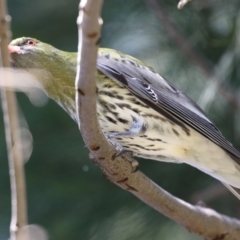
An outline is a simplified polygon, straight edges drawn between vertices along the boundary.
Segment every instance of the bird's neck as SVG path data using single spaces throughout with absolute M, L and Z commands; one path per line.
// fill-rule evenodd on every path
M 43 85 L 46 92 L 49 97 L 55 101 L 71 115 L 74 120 L 76 120 L 75 105 L 75 79 L 76 75 L 77 55 L 76 53 L 70 53 L 61 51 L 57 51 L 55 56 L 49 56 L 48 59 L 43 59 L 42 68 L 38 69 L 33 69 L 32 72 Z

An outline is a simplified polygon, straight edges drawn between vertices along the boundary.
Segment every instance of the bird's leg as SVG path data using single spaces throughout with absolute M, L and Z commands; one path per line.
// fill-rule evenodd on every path
M 124 150 L 121 144 L 112 139 L 109 135 L 109 133 L 104 133 L 105 136 L 110 143 L 114 146 L 117 151 L 117 152 L 121 152 L 124 151 Z
M 145 133 L 146 131 L 146 125 L 143 119 L 140 118 L 133 121 L 132 125 L 128 131 L 122 132 L 117 132 L 105 133 L 106 138 L 113 144 L 118 152 L 115 156 L 116 157 L 124 153 L 129 152 L 127 153 L 131 152 L 131 156 L 135 155 L 130 151 L 123 148 L 122 145 L 112 139 L 116 139 L 119 137 L 133 137 L 138 136 Z
M 106 138 L 107 138 L 109 142 L 111 142 L 116 149 L 120 152 L 127 151 L 125 150 L 124 150 L 121 144 L 113 140 L 113 138 L 117 139 L 119 137 L 133 137 L 141 135 L 139 134 L 144 134 L 146 131 L 146 125 L 143 119 L 141 117 L 133 122 L 131 127 L 128 131 L 124 132 L 118 132 L 104 133 Z
M 133 121 L 132 125 L 128 131 L 122 132 L 116 132 L 106 133 L 109 138 L 127 137 L 133 137 L 141 135 L 145 133 L 146 131 L 146 125 L 143 119 L 142 118 L 136 119 L 138 120 Z
M 117 151 L 113 158 L 115 158 L 123 154 L 126 154 L 130 156 L 130 157 L 134 156 L 133 152 L 128 150 L 124 149 L 121 144 L 113 140 L 114 138 L 116 139 L 119 137 L 133 137 L 138 136 L 145 133 L 146 131 L 146 126 L 144 121 L 142 120 L 144 119 L 139 118 L 132 123 L 132 125 L 128 131 L 122 132 L 105 133 L 105 135 L 109 141 L 110 142 L 111 142 L 116 149 Z M 134 160 L 130 162 L 134 170 L 131 172 L 135 172 L 139 169 L 138 165 L 139 165 L 137 161 L 135 160 Z

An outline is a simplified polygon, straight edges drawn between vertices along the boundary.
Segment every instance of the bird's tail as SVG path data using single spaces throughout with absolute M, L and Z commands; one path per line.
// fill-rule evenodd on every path
M 239 190 L 237 190 L 233 187 L 223 182 L 221 183 L 234 195 L 240 200 L 240 193 L 237 191 Z

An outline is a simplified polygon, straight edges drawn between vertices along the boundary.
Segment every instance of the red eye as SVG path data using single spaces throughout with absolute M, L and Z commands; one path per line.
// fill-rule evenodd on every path
M 31 39 L 27 39 L 29 40 L 26 40 L 26 45 L 28 45 L 35 46 L 36 44 L 37 43 L 33 40 Z

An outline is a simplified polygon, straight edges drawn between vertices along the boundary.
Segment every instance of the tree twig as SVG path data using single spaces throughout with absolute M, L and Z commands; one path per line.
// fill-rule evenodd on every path
M 17 109 L 15 95 L 13 91 L 2 89 L 1 92 L 2 102 L 2 106 L 4 117 L 5 130 L 7 147 L 8 153 L 11 190 L 12 213 L 10 229 L 11 240 L 20 240 L 20 231 L 27 223 L 26 203 L 25 184 L 22 153 L 21 150 L 19 132 L 19 127 Z M 1 51 L 1 63 L 2 67 L 10 67 L 9 54 L 8 49 L 8 45 L 10 36 L 10 32 L 9 27 L 10 17 L 7 13 L 5 0 L 0 0 L 0 29 Z M 4 81 L 11 81 L 10 77 L 6 73 L 6 71 L 3 71 Z
M 182 9 L 187 3 L 191 1 L 192 0 L 180 0 L 178 4 L 178 9 Z
M 194 203 L 199 202 L 199 199 L 201 199 L 201 201 L 207 204 L 209 202 L 222 197 L 225 195 L 229 194 L 229 192 L 227 188 L 223 186 L 219 181 L 218 183 L 214 184 L 211 185 L 203 189 L 199 190 L 192 194 L 192 195 L 190 198 L 190 202 Z
M 115 149 L 108 143 L 99 127 L 99 123 L 97 119 L 96 104 L 96 82 L 97 72 L 96 67 L 97 49 L 100 37 L 100 32 L 101 20 L 99 20 L 99 15 L 101 8 L 102 0 L 89 0 L 87 1 L 81 1 L 79 17 L 77 21 L 79 29 L 78 61 L 76 83 L 76 100 L 79 122 L 79 126 L 84 140 L 89 149 L 92 156 L 100 167 L 107 178 L 117 185 L 133 194 L 153 208 L 184 226 L 190 231 L 194 232 L 208 239 L 216 239 L 219 237 L 227 236 L 227 240 L 238 240 L 240 231 L 240 223 L 238 220 L 219 214 L 213 210 L 197 206 L 193 206 L 173 196 L 158 186 L 143 174 L 139 171 L 133 173 L 130 159 L 124 155 L 113 159 Z
M 240 98 L 236 92 L 232 89 L 218 76 L 214 73 L 213 67 L 209 60 L 207 60 L 205 56 L 203 56 L 183 34 L 174 23 L 168 13 L 165 9 L 163 4 L 159 1 L 155 0 L 146 0 L 147 5 L 148 5 L 150 10 L 164 27 L 168 36 L 176 45 L 182 53 L 185 58 L 189 61 L 195 64 L 206 77 L 206 80 L 213 80 L 219 82 L 219 89 L 221 93 L 230 104 L 232 106 L 239 110 L 240 110 Z

